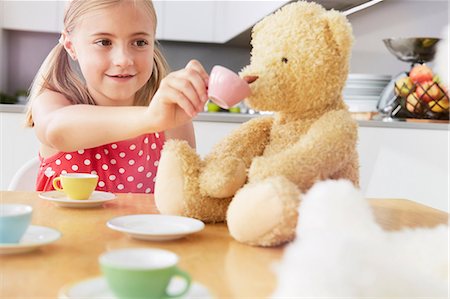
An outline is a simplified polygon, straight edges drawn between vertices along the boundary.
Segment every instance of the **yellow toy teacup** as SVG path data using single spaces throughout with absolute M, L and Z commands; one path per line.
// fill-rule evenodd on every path
M 80 200 L 87 200 L 91 195 L 95 189 L 97 185 L 98 179 L 98 175 L 86 173 L 68 173 L 66 174 L 62 174 L 58 177 L 54 178 L 52 182 L 53 186 L 56 190 L 64 192 L 69 199 Z

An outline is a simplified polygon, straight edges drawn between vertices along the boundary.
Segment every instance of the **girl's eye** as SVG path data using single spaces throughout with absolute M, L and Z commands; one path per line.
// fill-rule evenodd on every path
M 282 60 L 283 63 L 287 63 L 288 61 L 289 60 L 285 57 L 283 57 Z
M 111 41 L 106 39 L 101 39 L 103 40 L 96 41 L 95 43 L 100 46 L 108 46 L 112 45 L 112 42 Z
M 138 47 L 144 47 L 149 44 L 148 43 L 146 40 L 145 40 L 138 40 L 133 43 L 133 44 Z

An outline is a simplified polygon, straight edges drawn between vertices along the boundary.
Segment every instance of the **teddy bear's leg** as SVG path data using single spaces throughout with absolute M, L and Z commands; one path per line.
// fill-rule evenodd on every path
M 230 199 L 217 199 L 201 195 L 199 189 L 199 176 L 202 166 L 202 161 L 195 151 L 184 141 L 174 140 L 170 140 L 165 143 L 159 163 L 157 175 L 155 183 L 155 202 L 158 209 L 162 214 L 180 215 L 199 219 L 206 222 L 221 222 L 225 220 L 226 212 Z
M 227 221 L 229 230 L 232 237 L 241 242 L 252 245 L 263 246 L 274 246 L 294 239 L 298 215 L 298 208 L 300 200 L 300 192 L 297 186 L 284 177 L 270 177 L 270 178 L 244 186 L 234 197 L 227 211 Z

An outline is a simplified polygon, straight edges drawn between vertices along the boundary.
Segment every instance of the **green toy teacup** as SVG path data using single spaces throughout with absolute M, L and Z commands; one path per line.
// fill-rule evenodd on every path
M 154 299 L 179 297 L 185 294 L 189 290 L 191 283 L 191 278 L 186 272 L 182 271 L 176 266 L 178 262 L 178 256 L 174 253 L 165 250 L 142 248 L 131 248 L 110 251 L 103 254 L 99 257 L 99 262 L 103 273 L 112 292 L 120 299 L 137 298 L 156 298 Z M 175 277 L 181 277 L 185 282 L 185 288 L 176 294 L 169 294 L 167 290 L 170 282 Z

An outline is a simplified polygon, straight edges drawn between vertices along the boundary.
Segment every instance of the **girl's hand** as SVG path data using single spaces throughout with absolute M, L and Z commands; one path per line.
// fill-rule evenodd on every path
M 197 115 L 197 113 L 203 111 L 206 102 L 208 98 L 207 93 L 207 87 L 209 76 L 199 62 L 195 60 L 191 60 L 184 69 L 170 73 L 162 80 L 159 88 L 155 94 L 147 110 L 146 115 L 147 119 L 152 121 L 152 125 L 158 130 L 164 130 L 182 125 Z

